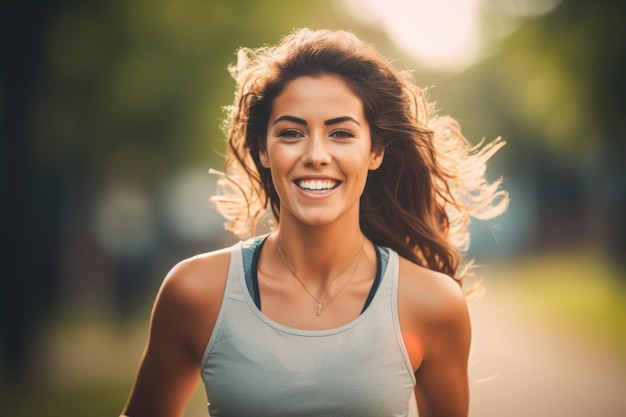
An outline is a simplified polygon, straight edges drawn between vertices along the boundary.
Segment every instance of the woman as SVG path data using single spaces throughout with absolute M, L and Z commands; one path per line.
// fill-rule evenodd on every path
M 149 340 L 125 414 L 132 417 L 180 416 L 200 377 L 205 383 L 211 416 L 407 416 L 412 392 L 421 417 L 467 416 L 469 399 L 467 367 L 470 344 L 470 323 L 461 283 L 464 276 L 460 253 L 467 248 L 469 217 L 490 218 L 504 211 L 509 197 L 485 179 L 485 163 L 503 144 L 499 139 L 480 150 L 470 147 L 452 118 L 436 117 L 421 92 L 406 73 L 398 72 L 378 53 L 348 32 L 300 30 L 284 38 L 278 46 L 239 51 L 238 64 L 231 71 L 237 82 L 237 94 L 225 125 L 229 149 L 215 205 L 229 220 L 227 227 L 241 236 L 254 235 L 255 227 L 271 212 L 271 232 L 225 249 L 193 257 L 176 265 L 166 278 L 155 302 Z

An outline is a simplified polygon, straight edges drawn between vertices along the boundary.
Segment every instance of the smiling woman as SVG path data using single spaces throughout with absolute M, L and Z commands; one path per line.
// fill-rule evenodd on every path
M 229 148 L 220 185 L 227 193 L 215 197 L 216 206 L 228 219 L 227 228 L 249 239 L 222 250 L 194 256 L 176 265 L 166 277 L 155 303 L 149 341 L 124 415 L 135 417 L 180 416 L 200 376 L 203 380 L 212 416 L 321 416 L 354 417 L 408 416 L 412 395 L 421 417 L 467 417 L 469 396 L 467 370 L 471 328 L 462 287 L 461 250 L 468 245 L 467 225 L 471 217 L 490 218 L 506 210 L 508 195 L 485 179 L 485 163 L 504 143 L 498 140 L 480 149 L 470 146 L 452 118 L 438 117 L 407 73 L 397 71 L 383 56 L 348 32 L 301 29 L 288 36 L 276 46 L 254 50 L 242 49 L 232 72 L 238 87 L 225 124 Z M 273 219 L 270 233 L 256 236 L 255 227 L 267 215 Z
M 330 223 L 346 217 L 351 210 L 351 218 L 358 220 L 359 202 L 367 178 L 368 170 L 377 169 L 382 161 L 382 151 L 373 152 L 371 148 L 370 129 L 364 114 L 361 99 L 353 93 L 342 79 L 335 76 L 324 75 L 317 77 L 300 77 L 288 84 L 280 95 L 274 100 L 264 147 L 260 152 L 260 160 L 263 167 L 270 170 L 274 186 L 281 202 L 280 213 L 281 224 L 291 229 L 298 223 L 310 225 Z

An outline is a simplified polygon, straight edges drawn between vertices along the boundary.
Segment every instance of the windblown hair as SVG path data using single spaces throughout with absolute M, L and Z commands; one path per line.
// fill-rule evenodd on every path
M 499 188 L 502 180 L 489 183 L 485 178 L 486 163 L 505 143 L 499 138 L 488 144 L 471 145 L 461 133 L 459 124 L 450 117 L 437 115 L 422 90 L 414 84 L 409 72 L 396 70 L 381 54 L 349 32 L 301 29 L 285 37 L 277 46 L 254 49 L 243 48 L 238 51 L 237 63 L 229 68 L 237 84 L 234 104 L 227 108 L 227 116 L 223 127 L 228 140 L 225 170 L 218 182 L 218 193 L 212 199 L 215 206 L 227 219 L 226 227 L 240 237 L 254 235 L 257 224 L 270 213 L 276 223 L 280 221 L 280 199 L 273 185 L 270 170 L 260 165 L 259 152 L 265 148 L 268 121 L 274 100 L 292 80 L 304 76 L 334 75 L 340 77 L 363 102 L 364 114 L 370 125 L 373 151 L 384 151 L 383 162 L 379 169 L 370 172 L 360 203 L 360 225 L 363 233 L 376 244 L 390 247 L 412 262 L 446 274 L 461 282 L 465 275 L 465 268 L 460 268 L 461 254 L 469 248 L 469 218 L 489 219 L 503 213 L 508 205 L 508 194 Z

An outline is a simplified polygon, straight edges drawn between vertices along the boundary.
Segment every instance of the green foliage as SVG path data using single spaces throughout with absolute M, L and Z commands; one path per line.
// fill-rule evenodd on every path
M 231 104 L 233 85 L 226 68 L 235 58 L 234 51 L 241 46 L 256 46 L 274 42 L 297 26 L 321 26 L 329 23 L 328 9 L 333 7 L 329 1 L 308 2 L 270 1 L 169 0 L 135 1 L 96 1 L 59 8 L 58 16 L 53 16 L 48 39 L 45 82 L 37 100 L 36 144 L 41 163 L 61 167 L 74 175 L 84 169 L 89 175 L 101 176 L 114 156 L 128 147 L 138 150 L 151 162 L 144 168 L 152 175 L 160 169 L 169 171 L 183 164 L 215 162 L 221 160 L 214 149 L 224 151 L 223 138 L 219 128 L 223 105 Z
M 84 384 L 76 384 L 68 386 L 50 386 L 41 392 L 30 390 L 22 392 L 0 393 L 0 401 L 3 405 L 3 412 L 7 415 L 26 417 L 47 417 L 78 416 L 107 417 L 119 415 L 128 393 L 128 388 L 119 381 L 100 381 Z

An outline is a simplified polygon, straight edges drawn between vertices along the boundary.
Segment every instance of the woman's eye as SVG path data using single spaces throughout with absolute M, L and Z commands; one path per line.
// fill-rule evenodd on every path
M 331 135 L 332 137 L 337 138 L 350 138 L 354 137 L 354 134 L 351 132 L 350 131 L 341 129 L 342 130 L 337 130 L 332 132 Z
M 304 136 L 298 130 L 292 129 L 285 129 L 281 131 L 280 131 L 278 135 L 278 137 L 285 138 L 298 138 Z

